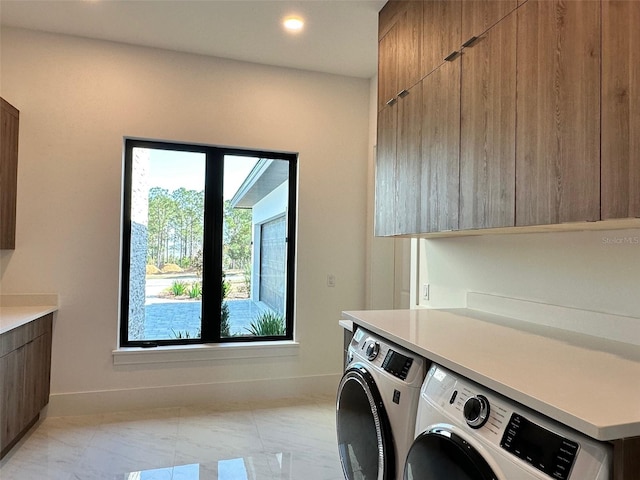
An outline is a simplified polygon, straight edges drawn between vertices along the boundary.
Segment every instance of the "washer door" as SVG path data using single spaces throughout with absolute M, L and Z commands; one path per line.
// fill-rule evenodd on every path
M 498 478 L 484 458 L 466 441 L 451 431 L 445 428 L 438 427 L 422 433 L 415 440 L 408 453 L 404 470 L 404 480 L 497 480 Z
M 339 454 L 346 480 L 395 480 L 395 458 L 394 447 L 390 425 L 379 391 L 371 374 L 362 365 L 356 365 L 346 371 L 338 387 L 336 420 Z

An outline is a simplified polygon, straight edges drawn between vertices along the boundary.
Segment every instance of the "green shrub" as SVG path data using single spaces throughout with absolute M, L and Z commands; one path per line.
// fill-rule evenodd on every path
M 201 330 L 199 327 L 196 333 L 196 334 L 192 336 L 192 334 L 187 330 L 181 331 L 183 330 L 176 331 L 172 329 L 172 331 L 174 338 L 179 339 L 180 339 L 201 338 Z
M 197 299 L 202 297 L 202 287 L 201 282 L 194 282 L 188 287 L 187 292 L 188 296 L 193 299 Z
M 187 285 L 184 281 L 177 280 L 172 283 L 172 284 L 170 288 L 171 293 L 176 296 L 181 296 L 186 294 L 187 292 Z
M 264 312 L 257 315 L 246 330 L 253 336 L 281 336 L 285 335 L 285 331 L 286 329 L 284 316 L 274 312 Z
M 223 301 L 221 305 L 221 316 L 220 333 L 221 337 L 228 337 L 232 335 L 230 335 L 229 308 L 226 301 Z
M 230 290 L 230 282 L 226 281 L 226 275 L 223 271 L 222 276 L 222 281 L 221 285 L 222 291 L 221 314 L 220 333 L 221 337 L 229 337 L 230 335 L 229 308 L 225 300 Z

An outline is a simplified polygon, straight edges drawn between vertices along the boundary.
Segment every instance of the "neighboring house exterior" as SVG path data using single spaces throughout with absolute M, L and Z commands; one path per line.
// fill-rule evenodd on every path
M 260 159 L 245 179 L 231 200 L 232 208 L 252 208 L 252 238 L 251 283 L 250 297 L 255 302 L 260 302 L 280 314 L 285 315 L 286 295 L 286 277 L 288 193 L 289 184 L 288 180 L 289 168 L 288 162 L 280 160 Z

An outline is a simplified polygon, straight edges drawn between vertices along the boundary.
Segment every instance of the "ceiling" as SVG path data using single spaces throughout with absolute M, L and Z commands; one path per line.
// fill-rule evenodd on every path
M 377 61 L 377 15 L 386 0 L 301 0 L 297 1 L 277 0 L 0 0 L 0 21 L 3 26 L 10 26 L 206 55 L 257 63 L 365 78 L 375 76 Z M 281 26 L 282 18 L 293 13 L 305 18 L 305 28 L 300 34 L 286 33 Z

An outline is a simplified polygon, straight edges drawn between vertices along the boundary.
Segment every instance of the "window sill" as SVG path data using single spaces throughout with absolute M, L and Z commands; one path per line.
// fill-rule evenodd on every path
M 271 341 L 267 342 L 253 342 L 249 344 L 230 343 L 212 344 L 168 346 L 161 346 L 152 348 L 124 347 L 112 351 L 114 365 L 132 365 L 203 361 L 225 359 L 223 360 L 234 359 L 295 356 L 299 354 L 299 343 L 294 341 Z

